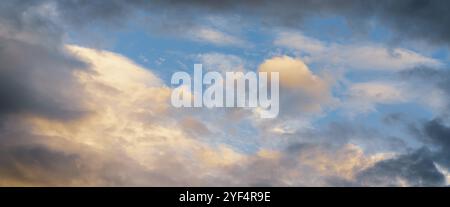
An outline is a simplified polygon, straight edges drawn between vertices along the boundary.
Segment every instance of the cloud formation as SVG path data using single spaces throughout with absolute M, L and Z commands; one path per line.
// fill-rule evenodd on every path
M 66 48 L 72 54 L 90 66 L 90 70 L 83 70 L 73 73 L 74 80 L 83 86 L 79 102 L 89 113 L 82 117 L 63 122 L 39 115 L 22 117 L 4 122 L 5 128 L 14 124 L 15 127 L 2 130 L 2 139 L 0 152 L 4 155 L 0 161 L 0 172 L 2 176 L 2 185 L 130 185 L 212 185 L 241 185 L 245 186 L 260 185 L 268 186 L 277 185 L 327 185 L 323 177 L 338 176 L 349 178 L 354 177 L 354 172 L 364 169 L 377 159 L 365 156 L 357 146 L 347 146 L 343 149 L 316 145 L 294 145 L 281 152 L 262 148 L 254 154 L 243 154 L 226 145 L 213 146 L 193 137 L 210 133 L 204 125 L 192 118 L 181 120 L 172 115 L 168 106 L 170 91 L 155 75 L 124 57 L 110 52 L 85 48 L 73 45 Z M 17 138 L 14 142 L 8 139 L 12 135 Z M 19 125 L 24 127 L 25 131 L 21 131 Z M 337 155 L 340 162 L 335 163 Z M 192 165 L 184 165 L 187 161 Z
M 400 155 L 394 158 L 381 161 L 377 163 L 372 167 L 365 170 L 359 173 L 356 180 L 365 185 L 374 186 L 372 185 L 385 186 L 445 186 L 449 184 L 446 177 L 448 168 L 450 163 L 448 154 L 449 150 L 448 136 L 450 135 L 450 128 L 440 119 L 435 119 L 421 123 L 419 126 L 412 127 L 412 131 L 417 137 L 421 141 L 426 145 L 421 148 L 405 154 Z
M 135 1 L 131 2 L 120 0 L 115 0 L 111 2 L 98 2 L 94 3 L 70 0 L 57 1 L 51 0 L 42 0 L 31 3 L 24 1 L 18 3 L 14 1 L 5 2 L 2 7 L 6 8 L 14 4 L 21 5 L 3 14 L 12 16 L 18 10 L 26 10 L 32 8 L 39 8 L 39 12 L 52 15 L 54 20 L 62 21 L 69 25 L 77 26 L 103 22 L 115 24 L 126 21 L 129 17 L 135 17 L 143 13 L 150 13 L 146 20 L 151 22 L 150 26 L 157 25 L 158 30 L 175 34 L 185 33 L 188 28 L 200 28 L 199 37 L 206 40 L 216 42 L 220 39 L 225 39 L 220 44 L 227 42 L 236 43 L 237 38 L 227 35 L 222 31 L 201 28 L 198 20 L 210 16 L 221 16 L 232 17 L 238 15 L 243 15 L 237 22 L 242 24 L 249 21 L 258 23 L 264 26 L 281 26 L 296 29 L 302 29 L 306 20 L 316 17 L 343 17 L 353 30 L 365 32 L 372 26 L 374 21 L 387 27 L 397 41 L 401 39 L 422 40 L 435 44 L 443 44 L 448 45 L 450 31 L 447 26 L 450 20 L 447 9 L 449 7 L 447 2 L 442 0 L 435 1 L 415 0 L 401 0 L 393 2 L 387 1 L 369 1 L 351 0 L 340 2 L 329 0 L 304 0 L 300 1 L 284 0 L 275 2 L 267 0 L 261 1 L 250 1 L 242 2 L 230 1 L 212 2 L 199 0 L 177 1 Z M 47 20 L 41 18 L 34 23 L 46 24 Z M 157 16 L 161 21 L 155 20 L 153 16 Z
M 307 37 L 299 33 L 281 32 L 278 36 L 274 43 L 275 45 L 295 50 L 298 55 L 303 58 L 309 63 L 314 63 L 324 65 L 324 67 L 340 68 L 356 70 L 396 70 L 394 71 L 409 69 L 418 66 L 438 67 L 442 65 L 438 60 L 428 57 L 422 55 L 410 50 L 401 48 L 389 48 L 379 45 L 362 44 L 352 43 L 346 44 L 332 43 L 328 44 L 313 38 Z
M 259 66 L 258 71 L 261 72 L 279 72 L 280 90 L 280 104 L 283 109 L 292 109 L 297 112 L 316 112 L 320 111 L 322 107 L 330 103 L 332 98 L 330 92 L 330 83 L 326 80 L 312 73 L 306 64 L 302 60 L 286 56 L 279 57 L 274 57 L 266 60 Z M 290 114 L 293 112 L 285 111 L 280 112 Z
M 246 14 L 252 18 L 257 19 L 264 24 L 275 25 L 282 25 L 293 28 L 300 28 L 306 19 L 313 17 L 328 16 L 342 16 L 357 30 L 366 30 L 374 20 L 387 27 L 398 37 L 414 39 L 420 39 L 428 41 L 432 43 L 443 43 L 448 45 L 450 31 L 447 26 L 450 20 L 450 16 L 448 13 L 449 4 L 445 1 L 405 0 L 401 0 L 393 2 L 389 1 L 369 1 L 351 0 L 342 2 L 338 2 L 330 0 L 309 0 L 297 1 L 293 0 L 271 1 L 248 1 L 244 2 L 226 1 L 215 3 L 199 0 L 193 0 L 191 1 L 160 1 L 156 4 L 161 8 L 168 9 L 184 9 L 187 11 L 201 10 L 207 12 L 237 13 L 246 11 Z
M 343 17 L 356 32 L 364 32 L 373 25 L 382 24 L 394 37 L 410 41 L 417 40 L 448 46 L 450 13 L 447 1 L 400 0 L 396 1 L 363 1 L 353 0 L 342 2 L 323 0 L 315 1 L 222 1 L 213 3 L 199 0 L 185 1 L 99 1 L 53 0 L 27 1 L 21 0 L 0 2 L 0 185 L 39 186 L 203 186 L 300 186 L 332 186 L 336 185 L 377 186 L 435 186 L 448 185 L 450 134 L 448 119 L 450 84 L 448 72 L 441 61 L 408 49 L 394 47 L 389 50 L 381 44 L 332 44 L 298 33 L 279 33 L 274 45 L 292 49 L 299 53 L 298 57 L 265 55 L 258 60 L 259 65 L 248 68 L 242 56 L 211 52 L 195 56 L 208 68 L 245 70 L 276 71 L 281 73 L 282 92 L 281 97 L 282 110 L 279 119 L 264 122 L 254 118 L 249 110 L 199 111 L 177 111 L 169 106 L 170 88 L 151 70 L 136 63 L 124 56 L 106 50 L 66 44 L 70 38 L 68 34 L 84 27 L 103 25 L 115 27 L 126 24 L 131 19 L 140 19 L 142 24 L 151 26 L 150 31 L 161 34 L 179 36 L 219 47 L 227 46 L 228 51 L 250 44 L 240 36 L 248 24 L 279 31 L 303 29 L 305 21 L 318 17 Z M 390 116 L 409 131 L 393 134 L 331 115 L 331 120 L 314 119 L 326 115 L 328 105 L 333 109 L 336 99 L 341 99 L 343 105 L 354 111 L 375 112 L 378 104 L 393 104 L 406 101 L 415 101 L 431 108 L 431 119 L 419 120 Z M 373 80 L 350 84 L 343 97 L 336 97 L 333 90 L 336 77 L 330 77 L 312 69 L 318 63 L 353 69 L 392 71 L 401 71 L 395 82 Z
M 402 86 L 398 84 L 386 82 L 365 82 L 363 83 L 358 83 L 352 84 L 349 88 L 347 93 L 344 98 L 343 102 L 341 103 L 342 107 L 347 109 L 351 113 L 357 114 L 360 113 L 366 113 L 376 111 L 376 104 L 391 104 L 402 103 L 406 102 L 409 98 Z

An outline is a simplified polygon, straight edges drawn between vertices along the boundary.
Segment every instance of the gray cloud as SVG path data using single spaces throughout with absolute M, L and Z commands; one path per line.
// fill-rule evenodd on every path
M 314 17 L 340 16 L 345 18 L 354 31 L 365 31 L 370 28 L 374 20 L 389 28 L 398 40 L 407 39 L 421 39 L 433 43 L 443 43 L 448 45 L 450 38 L 450 2 L 443 0 L 428 1 L 424 0 L 407 0 L 387 1 L 365 0 L 345 0 L 341 1 L 325 0 L 304 0 L 300 1 L 290 0 L 272 1 L 268 0 L 258 1 L 235 1 L 231 0 L 219 1 L 196 0 L 150 1 L 141 0 L 137 1 L 114 0 L 105 2 L 101 1 L 96 2 L 75 0 L 63 0 L 59 1 L 47 0 L 19 3 L 19 9 L 24 5 L 53 4 L 58 12 L 58 18 L 72 25 L 84 25 L 99 21 L 116 24 L 138 13 L 145 13 L 148 17 L 158 16 L 159 21 L 150 21 L 150 25 L 166 32 L 181 32 L 180 27 L 185 29 L 197 24 L 209 15 L 241 16 L 243 21 L 260 24 L 267 27 L 282 26 L 296 28 L 302 28 L 305 20 Z
M 57 185 L 63 183 L 67 183 L 68 180 L 78 176 L 80 171 L 79 166 L 77 163 L 78 157 L 74 154 L 67 154 L 63 152 L 54 151 L 42 146 L 15 146 L 17 147 L 5 148 L 0 148 L 0 175 L 4 178 L 0 181 L 0 185 L 10 185 L 16 182 L 21 183 L 27 183 L 27 185 Z
M 439 107 L 433 110 L 435 118 L 426 121 L 414 119 L 404 114 L 393 114 L 386 117 L 385 121 L 398 127 L 403 127 L 407 129 L 412 138 L 422 144 L 422 148 L 389 160 L 383 161 L 377 164 L 359 175 L 359 181 L 372 184 L 377 183 L 385 183 L 395 185 L 395 180 L 389 179 L 390 175 L 397 179 L 402 179 L 411 185 L 427 186 L 434 185 L 446 185 L 443 173 L 436 167 L 436 164 L 445 168 L 450 168 L 450 128 L 448 124 L 449 118 L 448 108 L 450 110 L 450 72 L 446 69 L 438 69 L 423 67 L 419 67 L 400 72 L 400 80 L 412 85 L 413 89 L 418 86 L 422 89 L 414 91 L 420 98 L 424 104 L 433 106 L 434 98 L 430 94 L 438 92 L 440 94 Z
M 66 121 L 78 118 L 86 113 L 78 101 L 77 94 L 72 94 L 81 88 L 74 80 L 73 73 L 77 70 L 86 70 L 86 64 L 65 52 L 62 43 L 63 32 L 60 27 L 48 18 L 48 13 L 42 13 L 41 2 L 37 1 L 3 1 L 0 5 L 0 141 L 0 185 L 37 185 L 65 183 L 68 177 L 72 177 L 76 175 L 79 169 L 78 158 L 77 154 L 69 154 L 51 149 L 42 144 L 47 138 L 40 137 L 32 134 L 32 128 L 19 117 L 26 116 L 39 116 L 61 121 Z
M 0 67 L 0 115 L 5 115 L 23 113 L 28 113 L 42 115 L 53 118 L 67 119 L 74 118 L 82 114 L 83 111 L 77 103 L 76 94 L 69 94 L 65 92 L 75 88 L 75 84 L 72 79 L 72 72 L 79 68 L 84 68 L 85 64 L 66 54 L 61 49 L 50 49 L 37 45 L 4 38 L 0 38 L 0 61 L 2 64 Z
M 395 158 L 381 161 L 375 164 L 374 166 L 359 173 L 356 179 L 361 185 L 370 186 L 397 186 L 401 185 L 414 186 L 440 186 L 445 185 L 445 177 L 436 167 L 433 160 L 433 153 L 426 148 L 422 148 L 409 154 L 405 154 Z
M 450 128 L 448 125 L 444 124 L 443 120 L 439 119 L 434 119 L 424 124 L 423 129 L 424 133 L 426 137 L 425 141 L 429 141 L 436 149 L 436 154 L 435 152 L 434 158 L 436 162 L 449 168 L 450 168 Z
M 436 164 L 450 168 L 450 127 L 444 124 L 443 120 L 439 119 L 434 119 L 424 122 L 418 126 L 414 126 L 410 123 L 411 132 L 423 143 L 423 147 L 413 151 L 391 159 L 381 161 L 377 163 L 372 167 L 358 174 L 356 181 L 362 185 L 378 185 L 383 186 L 390 185 L 395 186 L 403 184 L 413 186 L 441 186 L 446 185 L 444 174 L 437 168 Z
M 450 149 L 450 128 L 443 124 L 442 120 L 438 119 L 434 119 L 424 124 L 423 130 L 427 136 L 426 137 L 426 141 L 428 141 L 432 144 L 437 146 L 444 150 Z
M 53 118 L 67 119 L 75 117 L 82 114 L 82 110 L 77 103 L 77 99 L 75 94 L 68 94 L 64 89 L 68 90 L 78 88 L 76 84 L 73 80 L 73 71 L 86 68 L 86 64 L 70 55 L 64 51 L 61 41 L 63 34 L 59 26 L 55 24 L 43 14 L 39 13 L 41 9 L 36 1 L 31 1 L 11 2 L 7 1 L 1 4 L 0 9 L 0 20 L 2 27 L 0 30 L 0 61 L 2 64 L 0 67 L 0 115 L 21 114 L 19 113 L 41 115 Z
M 261 20 L 263 24 L 273 25 L 280 24 L 291 27 L 301 27 L 304 20 L 311 17 L 335 15 L 345 17 L 358 30 L 367 28 L 369 23 L 374 19 L 380 21 L 383 25 L 387 26 L 403 39 L 404 37 L 423 39 L 435 43 L 443 43 L 447 44 L 450 40 L 450 11 L 449 13 L 450 4 L 448 1 L 440 0 L 435 1 L 417 0 L 380 1 L 354 0 L 335 1 L 331 0 L 309 0 L 297 1 L 293 0 L 271 1 L 245 1 L 241 2 L 231 1 L 225 1 L 215 2 L 199 0 L 193 0 L 191 1 L 155 1 L 156 7 L 160 7 L 165 10 L 174 10 L 194 11 L 198 15 L 202 10 L 211 13 L 222 12 L 236 14 L 245 14 L 252 18 Z
M 450 107 L 450 99 L 445 97 L 450 97 L 450 72 L 447 68 L 439 69 L 424 67 L 420 67 L 405 71 L 400 73 L 402 79 L 409 82 L 413 84 L 420 84 L 426 86 L 427 89 L 437 89 L 445 94 L 444 98 L 447 100 L 447 108 Z

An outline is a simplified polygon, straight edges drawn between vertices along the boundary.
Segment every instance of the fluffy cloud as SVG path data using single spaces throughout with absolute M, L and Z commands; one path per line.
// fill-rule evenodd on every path
M 247 45 L 249 43 L 247 43 L 243 40 L 239 38 L 223 32 L 216 29 L 204 27 L 200 27 L 198 28 L 194 28 L 189 31 L 188 36 L 192 37 L 195 40 L 202 41 L 215 44 L 218 45 L 231 45 L 243 47 Z
M 330 83 L 325 79 L 313 74 L 307 66 L 302 60 L 293 58 L 288 56 L 283 56 L 279 57 L 275 57 L 265 60 L 259 67 L 258 72 L 279 72 L 280 92 L 280 99 L 281 113 L 292 114 L 292 111 L 287 111 L 290 109 L 294 110 L 294 113 L 305 112 L 317 112 L 321 110 L 323 106 L 329 104 L 332 99 L 330 92 Z
M 284 56 L 280 57 L 275 57 L 264 61 L 259 67 L 259 72 L 279 72 L 280 76 L 280 85 L 287 88 L 303 90 L 308 93 L 312 95 L 316 94 L 320 94 L 326 91 L 326 83 L 318 77 L 312 73 L 306 65 L 299 59 L 295 59 L 288 56 Z

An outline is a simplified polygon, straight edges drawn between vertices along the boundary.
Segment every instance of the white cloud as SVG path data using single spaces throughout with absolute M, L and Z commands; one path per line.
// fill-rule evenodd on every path
M 300 59 L 287 56 L 282 56 L 278 57 L 273 57 L 264 61 L 259 67 L 258 71 L 263 72 L 279 72 L 280 92 L 280 113 L 292 114 L 292 112 L 320 112 L 323 107 L 330 103 L 332 99 L 330 91 L 330 82 L 326 79 L 314 74 L 304 62 Z
M 203 64 L 204 69 L 209 70 L 207 71 L 212 71 L 231 72 L 244 71 L 244 60 L 237 56 L 228 54 L 225 54 L 213 52 L 214 53 L 209 53 L 199 54 L 197 57 L 199 61 Z
M 333 82 L 326 76 L 316 74 L 300 59 L 287 56 L 274 56 L 263 61 L 258 68 L 258 72 L 279 72 L 279 82 L 280 86 L 279 97 L 279 116 L 275 119 L 260 119 L 256 116 L 252 119 L 257 127 L 265 133 L 263 136 L 275 136 L 293 134 L 300 130 L 310 128 L 313 120 L 322 115 L 328 108 L 333 107 L 336 101 L 331 92 Z M 259 111 L 255 110 L 255 115 L 257 115 Z
M 195 27 L 188 31 L 188 37 L 189 37 L 194 40 L 202 42 L 206 42 L 218 45 L 225 46 L 229 45 L 234 46 L 245 47 L 249 44 L 247 42 L 237 37 L 232 35 L 210 27 Z
M 408 69 L 419 65 L 436 66 L 440 66 L 441 64 L 438 60 L 428 57 L 407 49 L 401 48 L 387 48 L 381 45 L 373 44 L 359 44 L 353 43 L 349 44 L 327 43 L 304 35 L 300 33 L 290 32 L 280 32 L 274 42 L 275 45 L 295 50 L 307 63 L 316 63 L 327 66 L 339 67 L 339 68 L 359 70 L 399 70 Z
M 341 106 L 348 111 L 352 115 L 359 113 L 366 113 L 376 111 L 376 104 L 392 104 L 404 102 L 411 98 L 405 92 L 405 87 L 400 84 L 389 82 L 381 82 L 373 81 L 371 82 L 357 83 L 350 85 L 347 92 L 344 96 Z

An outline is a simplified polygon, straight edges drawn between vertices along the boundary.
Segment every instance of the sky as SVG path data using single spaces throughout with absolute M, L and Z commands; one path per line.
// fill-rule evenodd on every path
M 450 185 L 450 52 L 450 2 L 442 0 L 427 1 L 423 0 L 347 0 L 215 1 L 193 0 L 152 1 L 16 0 L 4 0 L 0 5 L 0 186 L 446 186 Z M 179 71 L 193 73 L 194 64 L 202 64 L 204 71 L 233 72 L 280 71 L 280 113 L 275 119 L 263 119 L 252 108 L 176 108 L 171 105 L 172 74 Z

